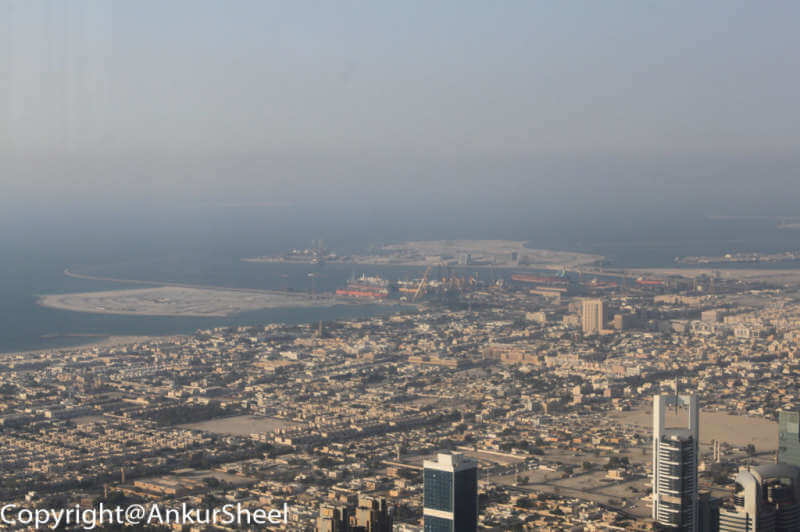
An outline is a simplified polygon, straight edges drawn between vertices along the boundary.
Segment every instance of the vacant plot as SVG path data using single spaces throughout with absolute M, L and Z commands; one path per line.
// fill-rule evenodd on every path
M 235 416 L 182 425 L 180 427 L 195 430 L 200 430 L 213 433 L 246 436 L 251 434 L 275 432 L 280 429 L 296 426 L 295 422 L 274 418 L 244 415 L 246 416 Z
M 700 442 L 704 444 L 717 440 L 739 447 L 753 444 L 759 452 L 776 450 L 778 443 L 778 427 L 777 423 L 761 418 L 731 415 L 725 413 L 700 411 Z M 652 409 L 648 407 L 615 415 L 620 423 L 641 427 L 648 435 L 652 430 Z M 685 426 L 685 418 L 680 414 L 676 417 L 674 413 L 670 411 L 666 421 L 669 426 Z

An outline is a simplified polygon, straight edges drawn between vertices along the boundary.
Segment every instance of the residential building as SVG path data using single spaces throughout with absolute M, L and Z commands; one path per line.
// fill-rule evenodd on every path
M 583 299 L 581 307 L 581 321 L 583 334 L 588 335 L 598 334 L 605 328 L 605 306 L 603 300 L 599 299 Z

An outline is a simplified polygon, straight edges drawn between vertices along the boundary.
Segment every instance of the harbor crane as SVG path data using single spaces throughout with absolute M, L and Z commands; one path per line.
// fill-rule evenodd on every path
M 412 299 L 412 302 L 416 301 L 423 291 L 427 282 L 430 273 L 433 266 L 429 265 L 426 269 L 423 276 L 421 281 Z

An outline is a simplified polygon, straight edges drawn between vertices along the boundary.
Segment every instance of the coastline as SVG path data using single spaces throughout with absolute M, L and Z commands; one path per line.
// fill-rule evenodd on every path
M 94 348 L 103 348 L 107 349 L 123 347 L 135 344 L 154 342 L 161 340 L 173 340 L 185 337 L 186 335 L 143 336 L 70 334 L 56 335 L 53 337 L 63 337 L 86 338 L 86 342 L 64 346 L 56 346 L 49 348 L 44 348 L 28 350 L 0 350 L 0 358 L 7 358 L 10 356 L 26 356 L 47 354 L 56 352 L 64 354 L 70 354 L 83 351 Z
M 679 276 L 693 278 L 701 275 L 714 276 L 724 279 L 739 280 L 783 282 L 789 284 L 800 284 L 800 269 L 738 268 L 711 267 L 705 268 L 666 268 L 633 268 L 623 270 L 627 274 L 645 274 L 665 276 Z

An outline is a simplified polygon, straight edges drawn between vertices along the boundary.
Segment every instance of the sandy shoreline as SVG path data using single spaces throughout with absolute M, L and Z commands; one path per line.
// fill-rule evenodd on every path
M 184 335 L 150 336 L 130 336 L 108 335 L 71 335 L 65 334 L 58 337 L 63 337 L 86 338 L 86 341 L 74 345 L 64 346 L 56 346 L 49 348 L 43 348 L 31 350 L 9 350 L 0 352 L 0 357 L 5 358 L 9 356 L 19 356 L 48 354 L 56 352 L 66 354 L 80 352 L 93 348 L 108 349 L 128 346 L 134 344 L 174 340 L 182 337 Z
M 702 275 L 711 276 L 718 276 L 723 279 L 750 281 L 764 281 L 781 282 L 791 284 L 800 284 L 800 269 L 760 269 L 756 268 L 746 269 L 719 267 L 721 268 L 633 268 L 624 270 L 626 274 L 647 274 L 661 276 L 680 276 L 694 278 Z

